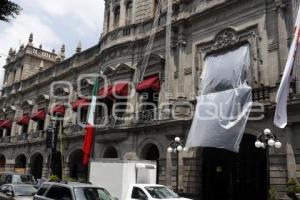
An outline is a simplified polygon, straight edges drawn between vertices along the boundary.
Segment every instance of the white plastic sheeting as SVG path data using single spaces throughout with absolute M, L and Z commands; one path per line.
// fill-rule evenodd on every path
M 188 147 L 213 147 L 227 149 L 235 152 L 239 152 L 239 147 L 245 128 L 252 104 L 252 95 L 251 88 L 247 83 L 250 61 L 250 50 L 248 45 L 244 45 L 236 49 L 230 51 L 224 54 L 220 54 L 208 56 L 205 60 L 204 69 L 200 85 L 201 91 L 201 95 L 197 97 L 197 104 L 194 118 L 188 137 L 186 145 Z

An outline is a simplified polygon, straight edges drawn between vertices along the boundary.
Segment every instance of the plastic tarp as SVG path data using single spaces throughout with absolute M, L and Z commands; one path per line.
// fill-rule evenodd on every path
M 186 147 L 211 147 L 227 149 L 231 151 L 238 152 L 240 143 L 243 135 L 252 104 L 252 88 L 247 84 L 250 61 L 250 50 L 248 45 L 244 45 L 240 47 L 227 52 L 223 54 L 217 54 L 206 57 L 204 64 L 204 70 L 202 76 L 202 80 L 200 84 L 201 91 L 200 96 L 197 97 L 197 104 L 193 121 L 187 140 Z

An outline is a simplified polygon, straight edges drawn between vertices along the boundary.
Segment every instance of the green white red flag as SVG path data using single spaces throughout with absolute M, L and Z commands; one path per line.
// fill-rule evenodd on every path
M 91 152 L 93 147 L 94 133 L 94 120 L 96 108 L 97 99 L 97 95 L 99 88 L 99 82 L 97 77 L 94 83 L 92 95 L 92 98 L 90 103 L 88 112 L 86 128 L 85 129 L 85 134 L 83 146 L 83 165 L 87 165 L 89 164 Z

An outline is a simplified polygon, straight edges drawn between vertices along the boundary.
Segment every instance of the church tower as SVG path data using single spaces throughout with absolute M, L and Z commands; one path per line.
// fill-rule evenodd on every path
M 33 46 L 33 34 L 31 33 L 28 40 L 27 46 L 21 45 L 17 53 L 12 47 L 9 51 L 8 56 L 6 60 L 6 64 L 3 68 L 5 69 L 3 87 L 7 87 L 19 82 L 30 77 L 39 72 L 54 65 L 55 63 L 55 59 L 57 55 L 55 53 L 53 49 L 52 52 L 43 50 L 41 45 L 37 48 Z

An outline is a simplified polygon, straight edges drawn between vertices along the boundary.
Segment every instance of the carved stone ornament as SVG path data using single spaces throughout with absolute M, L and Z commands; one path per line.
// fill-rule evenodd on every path
M 225 48 L 233 45 L 239 42 L 239 38 L 236 32 L 233 28 L 226 28 L 222 30 L 216 35 L 214 42 L 213 49 L 215 50 Z

